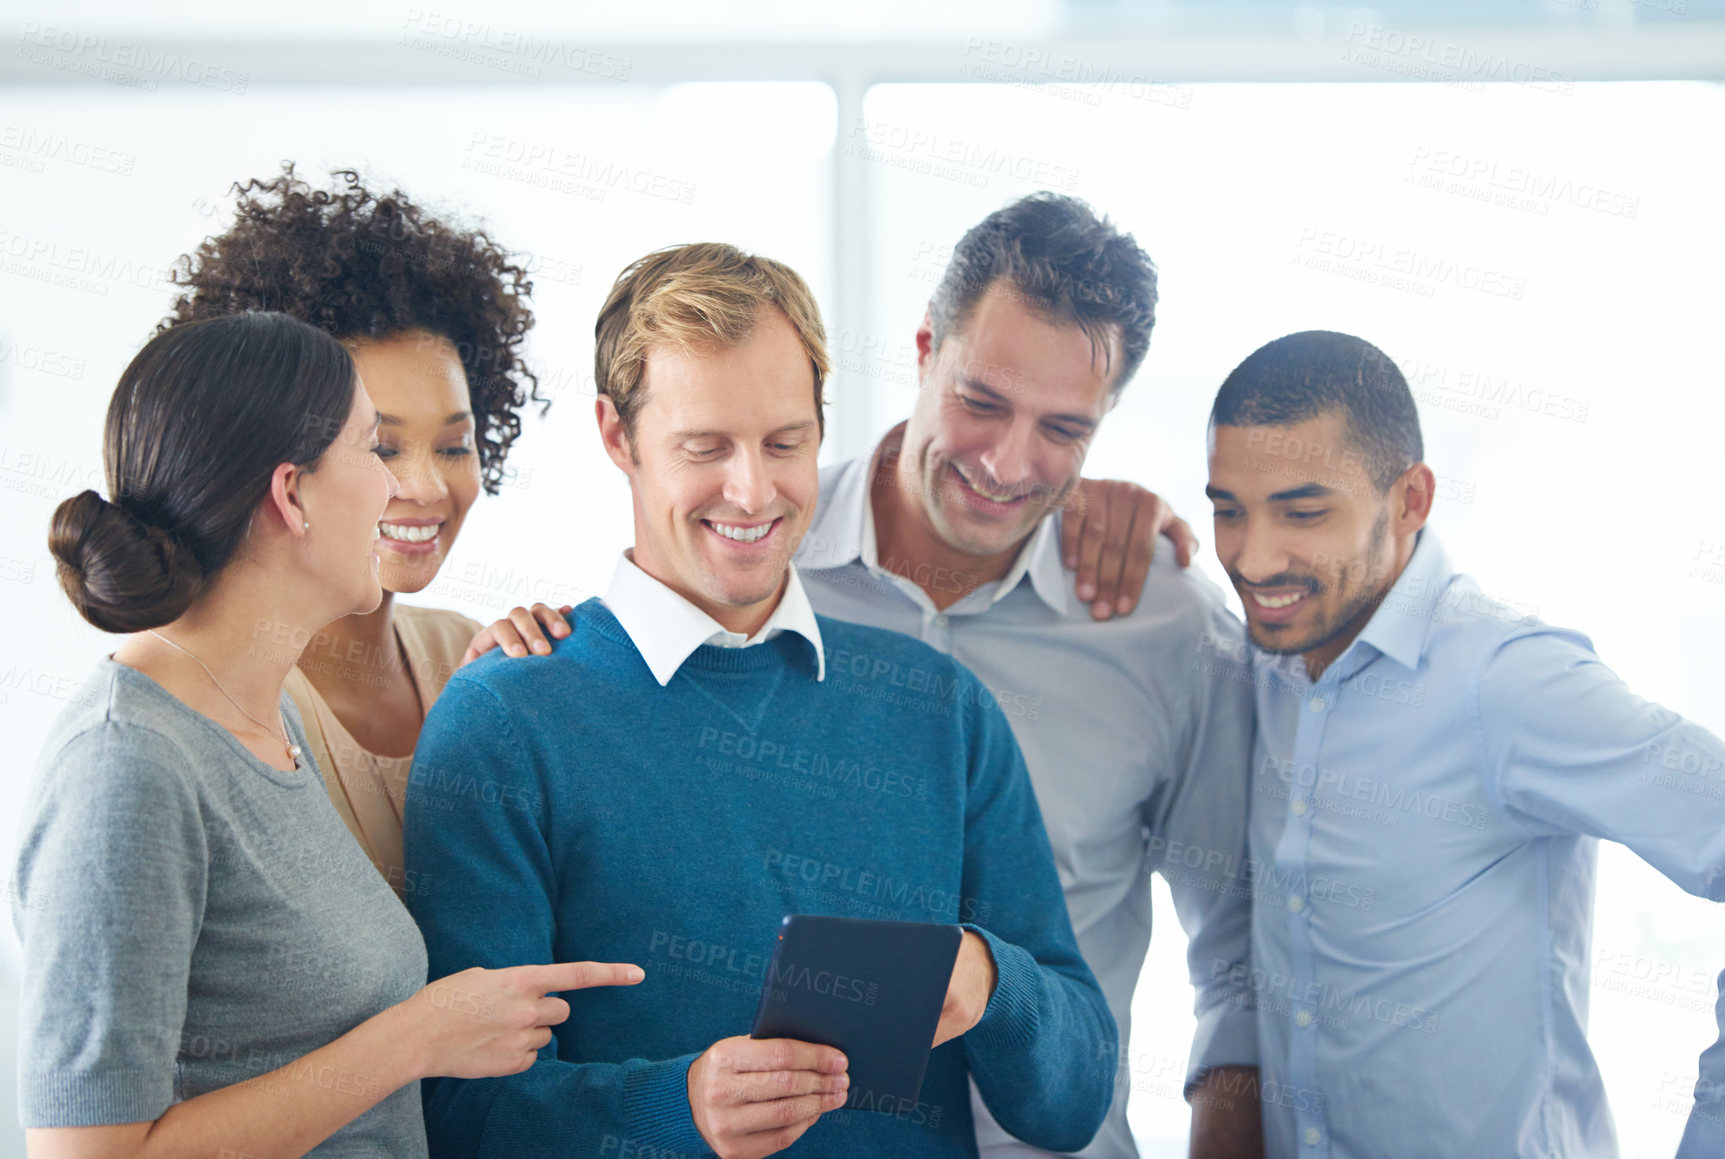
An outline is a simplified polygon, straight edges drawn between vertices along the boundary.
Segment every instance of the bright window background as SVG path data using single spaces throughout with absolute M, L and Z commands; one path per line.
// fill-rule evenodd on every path
M 0 811 L 9 863 L 29 765 L 52 718 L 109 641 L 83 624 L 58 593 L 43 540 L 58 499 L 100 481 L 100 425 L 113 382 L 171 300 L 161 271 L 226 221 L 228 184 L 294 158 L 312 179 L 341 164 L 489 227 L 501 242 L 536 255 L 534 360 L 554 404 L 547 418 L 528 417 L 505 495 L 482 501 L 434 590 L 418 599 L 487 619 L 524 598 L 576 602 L 603 584 L 628 532 L 625 492 L 591 434 L 591 323 L 611 279 L 628 260 L 672 242 L 719 237 L 790 261 L 828 302 L 834 294 L 834 169 L 852 174 L 867 230 L 865 292 L 844 318 L 830 313 L 844 446 L 860 446 L 907 412 L 915 396 L 911 336 L 951 244 L 975 220 L 1014 197 L 1049 184 L 1082 195 L 1136 235 L 1161 266 L 1163 302 L 1149 360 L 1097 441 L 1090 473 L 1137 479 L 1170 496 L 1206 539 L 1202 419 L 1220 377 L 1261 341 L 1301 328 L 1337 328 L 1370 338 L 1398 357 L 1419 394 L 1429 457 L 1444 484 L 1435 523 L 1454 558 L 1492 593 L 1590 633 L 1601 653 L 1639 692 L 1722 730 L 1721 678 L 1725 521 L 1711 501 L 1725 401 L 1720 388 L 1722 95 L 1718 85 L 1578 84 L 1570 95 L 1520 85 L 1221 85 L 1028 89 L 1010 84 L 878 85 L 844 124 L 825 85 L 548 88 L 255 88 L 244 97 L 168 85 L 147 98 L 122 88 L 7 88 L 0 124 L 130 157 L 129 174 L 0 146 L 0 639 L 0 730 L 19 759 Z M 1681 1130 L 1697 1055 L 1714 1037 L 1711 976 L 1725 963 L 1720 917 L 1622 850 L 1601 852 L 1592 1033 L 1627 1156 L 1669 1155 Z M 1186 1114 L 1177 1086 L 1191 1027 L 1182 938 L 1163 890 L 1157 934 L 1135 1007 L 1133 1121 L 1148 1155 L 1183 1155 Z M 650 174 L 661 196 L 558 175 L 609 166 Z M 1405 261 L 1436 272 L 1390 288 L 1367 279 Z M 16 991 L 17 943 L 0 937 L 0 984 Z M 10 1104 L 14 1082 L 0 1073 L 0 1104 Z

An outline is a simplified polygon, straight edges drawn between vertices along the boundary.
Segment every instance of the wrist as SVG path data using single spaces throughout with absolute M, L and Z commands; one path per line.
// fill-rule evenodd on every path
M 436 1054 L 431 1041 L 430 1028 L 419 1008 L 424 994 L 423 989 L 413 996 L 384 1010 L 360 1026 L 378 1031 L 389 1052 L 392 1066 L 401 1072 L 401 1085 L 436 1076 Z
M 967 932 L 967 936 L 974 938 L 979 946 L 981 960 L 985 971 L 985 987 L 984 1004 L 991 1000 L 999 980 L 999 970 L 988 942 L 979 935 Z
M 995 982 L 980 1021 L 970 1033 L 981 1048 L 1015 1051 L 1028 1048 L 1033 1044 L 1042 1015 L 1040 969 L 1035 959 L 1027 950 L 1001 940 L 981 927 L 966 925 L 966 931 L 975 933 L 986 946 L 995 970 Z M 1114 1051 L 1112 1018 L 1108 1018 L 1107 1029 L 1110 1033 L 1109 1051 Z
M 702 1112 L 702 1106 L 696 1094 L 699 1085 L 702 1068 L 705 1058 L 705 1053 L 692 1060 L 686 1073 L 685 1090 L 692 1126 L 710 1146 L 714 1142 L 708 1133 Z
M 966 1032 L 976 1027 L 985 1015 L 998 983 L 998 969 L 987 941 L 978 934 L 968 930 L 964 934 L 965 949 L 969 950 L 975 984 L 975 1008 Z

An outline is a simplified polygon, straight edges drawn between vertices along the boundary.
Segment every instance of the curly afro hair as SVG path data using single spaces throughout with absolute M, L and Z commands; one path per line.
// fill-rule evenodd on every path
M 533 287 L 525 265 L 480 230 L 465 231 L 430 216 L 398 189 L 382 197 L 365 189 L 356 170 L 336 170 L 334 190 L 315 189 L 295 176 L 293 162 L 283 162 L 281 177 L 232 186 L 238 198 L 234 225 L 173 263 L 172 282 L 185 288 L 157 333 L 177 324 L 249 310 L 281 311 L 342 339 L 385 338 L 418 328 L 447 338 L 456 348 L 468 379 L 484 490 L 495 495 L 501 486 L 505 456 L 522 429 L 518 409 L 537 401 L 542 415 L 550 402 L 538 394 L 538 379 L 521 358 L 520 348 L 534 320 L 527 301 Z

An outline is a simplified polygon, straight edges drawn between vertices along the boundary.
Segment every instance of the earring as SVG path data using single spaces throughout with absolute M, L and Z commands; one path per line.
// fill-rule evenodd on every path
M 302 530 L 309 530 L 309 521 L 302 522 Z

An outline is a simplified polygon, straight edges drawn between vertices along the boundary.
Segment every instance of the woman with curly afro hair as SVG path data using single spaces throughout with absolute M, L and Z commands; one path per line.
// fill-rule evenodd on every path
M 524 264 L 485 234 L 433 216 L 399 190 L 374 192 L 351 170 L 336 171 L 331 189 L 317 189 L 298 178 L 290 161 L 278 177 L 235 185 L 238 201 L 234 224 L 175 262 L 174 283 L 184 288 L 160 328 L 245 311 L 283 312 L 331 334 L 346 346 L 381 417 L 378 453 L 400 483 L 377 528 L 383 601 L 376 611 L 342 617 L 308 640 L 272 640 L 266 625 L 256 646 L 304 649 L 286 687 L 299 709 L 333 803 L 362 847 L 399 895 L 413 888 L 403 869 L 401 820 L 411 758 L 426 714 L 480 626 L 457 612 L 395 605 L 394 595 L 420 592 L 436 578 L 480 489 L 497 494 L 507 453 L 522 430 L 519 411 L 531 401 L 547 407 L 519 350 L 534 320 L 527 302 L 532 287 Z M 565 622 L 545 608 L 546 628 L 565 635 Z

